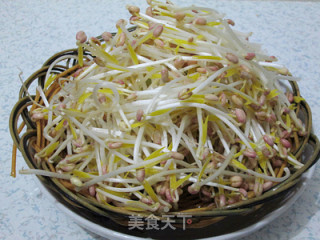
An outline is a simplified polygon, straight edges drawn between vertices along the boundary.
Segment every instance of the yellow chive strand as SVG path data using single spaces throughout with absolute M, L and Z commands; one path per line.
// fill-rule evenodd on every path
M 242 92 L 246 91 L 245 90 L 246 85 L 247 81 L 248 80 L 244 80 L 243 84 L 240 90 Z
M 236 74 L 238 71 L 236 68 L 230 68 L 232 69 L 228 69 L 227 72 L 227 74 L 223 77 L 230 77 Z
M 215 26 L 221 25 L 221 22 L 208 22 L 207 25 L 212 27 Z
M 162 148 L 157 150 L 153 152 L 147 157 L 143 160 L 146 161 L 160 156 L 164 154 L 166 154 L 161 151 L 165 148 L 163 146 Z
M 143 185 L 145 190 L 147 193 L 151 198 L 154 202 L 158 202 L 159 201 L 158 197 L 154 191 L 150 184 L 147 180 L 144 180 L 142 184 Z
M 153 31 L 149 31 L 148 33 L 141 38 L 140 38 L 136 44 L 136 47 L 141 45 L 141 44 L 145 42 L 153 37 Z
M 286 124 L 290 129 L 291 125 L 291 119 L 289 114 L 286 114 Z
M 205 99 L 201 97 L 191 96 L 190 98 L 182 101 L 180 102 L 189 102 L 194 103 L 205 104 L 206 102 L 206 100 Z
M 167 12 L 161 12 L 160 15 L 162 16 L 173 17 L 175 16 L 171 13 Z
M 269 100 L 279 95 L 279 93 L 277 89 L 274 89 L 271 91 L 270 92 L 267 96 L 268 101 Z
M 69 127 L 75 141 L 77 139 L 77 135 L 72 123 L 69 119 L 67 119 Z
M 224 193 L 224 188 L 220 187 L 218 187 L 219 195 L 223 195 Z M 219 184 L 224 185 L 224 182 L 222 176 L 219 176 L 219 181 L 218 179 Z
M 181 179 L 178 180 L 175 184 L 172 189 L 174 190 L 181 186 L 184 182 L 188 181 L 189 179 L 192 175 L 192 173 L 190 173 L 190 174 L 186 176 Z
M 118 192 L 104 188 L 98 188 L 101 190 L 115 196 L 123 198 L 129 199 L 128 196 L 128 194 L 123 192 Z
M 59 144 L 59 141 L 52 143 L 46 150 L 45 152 L 45 156 L 48 156 L 52 154 L 55 149 L 56 149 Z
M 161 79 L 162 76 L 160 75 L 162 74 L 156 73 L 152 75 L 151 78 L 152 79 Z
M 141 121 L 142 122 L 138 122 L 131 124 L 131 129 L 132 129 L 143 126 L 144 124 L 145 126 L 145 122 Z
M 194 81 L 195 81 L 200 77 L 200 73 L 196 72 L 197 73 L 190 74 L 188 77 Z
M 126 41 L 128 50 L 131 58 L 134 64 L 137 65 L 139 64 L 139 61 L 137 56 L 136 53 L 131 45 L 128 41 Z
M 92 95 L 92 92 L 86 92 L 88 93 L 83 93 L 79 98 L 77 103 L 80 105 L 81 104 L 88 98 Z
M 178 45 L 197 45 L 193 42 L 190 42 L 186 40 L 182 39 L 173 39 L 173 42 Z
M 209 116 L 207 116 L 202 126 L 202 140 L 201 138 L 202 145 L 204 145 L 206 141 L 207 137 L 208 125 Z
M 173 189 L 175 187 L 176 183 L 176 174 L 171 174 L 170 177 L 170 189 Z M 169 170 L 174 170 L 174 166 L 173 162 L 172 162 L 169 167 Z
M 121 148 L 133 148 L 134 146 L 134 144 L 123 143 L 121 146 Z
M 211 159 L 211 157 L 208 157 L 206 160 L 206 161 L 203 166 L 198 176 L 198 182 L 200 182 L 205 170 L 206 170 L 207 166 L 209 163 Z
M 153 168 L 145 168 L 145 174 L 149 176 L 156 174 L 160 172 L 161 171 Z
M 65 119 L 62 119 L 56 126 L 54 129 L 56 130 L 54 131 L 59 131 L 61 129 L 63 129 L 61 128 L 65 125 L 64 124 Z
M 50 74 L 50 75 L 46 82 L 44 86 L 44 89 L 47 89 L 56 78 L 56 74 Z
M 164 114 L 169 112 L 170 110 L 171 112 L 171 108 L 167 109 L 163 109 L 155 111 L 147 115 L 152 116 L 156 116 Z
M 234 155 L 234 158 L 237 158 L 243 154 L 244 150 L 242 150 L 240 151 Z
M 300 103 L 301 101 L 305 101 L 305 99 L 303 97 L 299 96 L 294 96 L 294 102 L 296 103 Z
M 193 56 L 192 58 L 197 59 L 201 59 L 216 60 L 222 60 L 222 58 L 218 56 L 205 56 L 197 55 L 199 56 Z
M 148 66 L 147 65 L 146 69 L 149 73 L 150 72 L 154 70 L 155 68 L 156 67 Z
M 118 65 L 110 63 L 105 66 L 108 68 L 114 70 L 116 70 L 124 72 L 129 72 L 130 70 L 128 68 L 122 67 Z
M 209 119 L 208 120 L 213 122 L 217 122 L 221 120 L 216 116 L 214 115 L 209 115 Z
M 89 176 L 91 175 L 87 173 L 79 170 L 74 169 L 76 170 L 73 170 L 73 175 L 81 178 L 92 178 L 92 176 Z
M 177 45 L 176 49 L 175 47 L 175 53 L 178 54 L 180 47 L 180 45 Z
M 111 62 L 115 64 L 119 64 L 118 60 L 112 55 L 111 55 L 105 51 L 101 51 L 107 61 Z
M 232 165 L 239 169 L 243 170 L 247 170 L 247 167 L 246 166 L 235 159 L 232 159 L 231 161 Z
M 101 88 L 103 89 L 99 89 L 98 92 L 99 93 L 108 94 L 112 94 L 113 95 L 114 94 L 112 90 L 108 88 Z M 120 95 L 123 94 L 124 94 L 124 92 L 120 90 L 117 90 Z

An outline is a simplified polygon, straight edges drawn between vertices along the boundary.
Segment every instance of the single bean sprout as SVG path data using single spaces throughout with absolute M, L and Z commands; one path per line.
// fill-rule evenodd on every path
M 180 210 L 181 196 L 198 195 L 199 199 L 197 205 L 188 208 L 211 206 L 216 208 L 242 201 L 262 194 L 274 185 L 287 179 L 294 170 L 304 166 L 292 153 L 298 145 L 293 136 L 305 134 L 304 126 L 294 112 L 295 104 L 301 101 L 301 97 L 284 93 L 280 87 L 279 80 L 295 80 L 284 67 L 276 63 L 276 59 L 263 53 L 257 44 L 249 42 L 247 34 L 233 30 L 234 22 L 212 9 L 193 6 L 181 8 L 172 4 L 172 2 L 148 1 L 149 5 L 145 15 L 136 5 L 126 7 L 132 16 L 129 22 L 137 26 L 133 32 L 127 31 L 125 19 L 117 21 L 117 32 L 114 36 L 106 32 L 102 34 L 102 39 L 88 38 L 82 30 L 76 35 L 79 56 L 65 56 L 52 63 L 46 75 L 44 89 L 37 87 L 43 107 L 37 104 L 30 114 L 39 127 L 40 139 L 37 143 L 35 158 L 52 165 L 51 171 L 39 170 L 20 170 L 25 174 L 37 174 L 70 181 L 69 188 L 105 204 L 126 208 L 133 211 L 147 211 L 161 213 L 164 205 L 173 211 Z M 78 59 L 79 65 L 75 72 L 60 79 L 51 71 L 57 63 L 68 57 Z M 84 51 L 89 52 L 88 56 L 84 58 Z M 47 92 L 56 90 L 54 95 Z

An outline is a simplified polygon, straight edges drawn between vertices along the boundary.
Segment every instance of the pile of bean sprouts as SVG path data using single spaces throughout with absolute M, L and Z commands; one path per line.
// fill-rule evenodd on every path
M 303 166 L 292 153 L 294 144 L 293 136 L 305 134 L 304 126 L 295 113 L 295 105 L 302 99 L 281 87 L 281 80 L 295 81 L 286 67 L 275 63 L 277 59 L 262 52 L 259 45 L 248 41 L 250 34 L 233 30 L 234 22 L 215 10 L 197 6 L 181 7 L 169 2 L 154 1 L 148 1 L 149 6 L 143 14 L 137 6 L 126 6 L 132 16 L 128 21 L 121 19 L 116 23 L 117 33 L 104 32 L 100 38 L 88 37 L 81 30 L 76 36 L 79 55 L 64 55 L 51 64 L 46 75 L 44 88 L 37 87 L 37 93 L 43 104 L 36 103 L 36 107 L 30 113 L 33 120 L 41 126 L 40 133 L 44 143 L 37 147 L 35 157 L 39 162 L 45 161 L 52 166 L 51 171 L 36 169 L 23 169 L 20 173 L 42 175 L 69 181 L 70 188 L 100 203 L 137 211 L 160 212 L 164 209 L 179 210 L 182 195 L 197 196 L 201 206 L 219 208 L 259 196 L 276 184 L 287 179 L 294 170 Z M 51 71 L 58 62 L 72 58 L 78 62 L 74 73 L 61 77 Z M 127 31 L 129 23 L 137 26 L 133 32 Z M 49 98 L 47 94 L 50 88 L 57 91 Z

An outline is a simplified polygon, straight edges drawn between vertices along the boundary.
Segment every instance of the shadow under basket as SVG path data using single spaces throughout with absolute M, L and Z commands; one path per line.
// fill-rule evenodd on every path
M 257 222 L 267 215 L 284 205 L 295 193 L 297 186 L 302 183 L 304 173 L 318 161 L 319 157 L 320 145 L 318 139 L 312 132 L 312 118 L 310 108 L 304 100 L 297 104 L 296 112 L 298 116 L 302 121 L 306 129 L 307 134 L 304 136 L 297 136 L 297 140 L 294 145 L 294 156 L 300 159 L 304 166 L 293 172 L 289 178 L 273 187 L 269 190 L 260 196 L 233 204 L 226 207 L 217 209 L 196 208 L 166 213 L 175 221 L 174 225 L 176 229 L 167 228 L 163 231 L 129 230 L 128 225 L 130 220 L 130 216 L 138 214 L 122 208 L 104 205 L 100 203 L 94 198 L 86 197 L 78 193 L 67 188 L 63 181 L 58 179 L 41 176 L 37 176 L 45 188 L 63 205 L 80 216 L 92 222 L 104 227 L 118 232 L 143 238 L 168 239 L 168 235 L 173 239 L 191 239 L 217 236 L 240 230 L 249 226 Z M 46 61 L 43 67 L 29 77 L 26 81 L 19 94 L 19 100 L 12 110 L 9 124 L 11 134 L 15 144 L 22 154 L 28 166 L 32 169 L 37 169 L 50 170 L 45 161 L 38 163 L 34 160 L 35 149 L 32 147 L 37 137 L 36 127 L 30 118 L 29 113 L 32 103 L 26 92 L 26 87 L 30 93 L 33 85 L 44 87 L 44 79 L 50 64 L 56 61 L 57 62 L 52 71 L 58 74 L 70 69 L 78 63 L 73 59 L 65 59 L 59 62 L 59 58 L 66 55 L 77 55 L 77 49 L 72 49 L 58 53 Z M 290 82 L 288 85 L 295 96 L 301 96 L 296 82 Z M 185 198 L 183 203 L 191 205 L 193 200 L 190 196 Z M 142 212 L 140 216 L 146 218 L 150 217 L 150 213 Z M 22 123 L 26 125 L 22 132 L 18 126 Z M 159 221 L 166 219 L 164 216 L 156 216 Z M 186 224 L 186 217 L 192 221 L 192 224 Z

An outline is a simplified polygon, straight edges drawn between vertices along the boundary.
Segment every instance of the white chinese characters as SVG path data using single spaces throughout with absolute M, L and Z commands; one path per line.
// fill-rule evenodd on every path
M 143 216 L 135 215 L 129 216 L 129 219 L 128 224 L 129 230 L 163 230 L 169 228 L 173 230 L 177 229 L 176 228 L 175 223 L 177 223 L 175 218 L 181 218 L 182 220 L 182 229 L 185 230 L 186 228 L 186 224 L 191 224 L 192 222 L 191 215 L 177 215 L 179 216 L 171 215 L 164 215 L 160 218 L 152 214 L 145 218 L 141 217 Z

